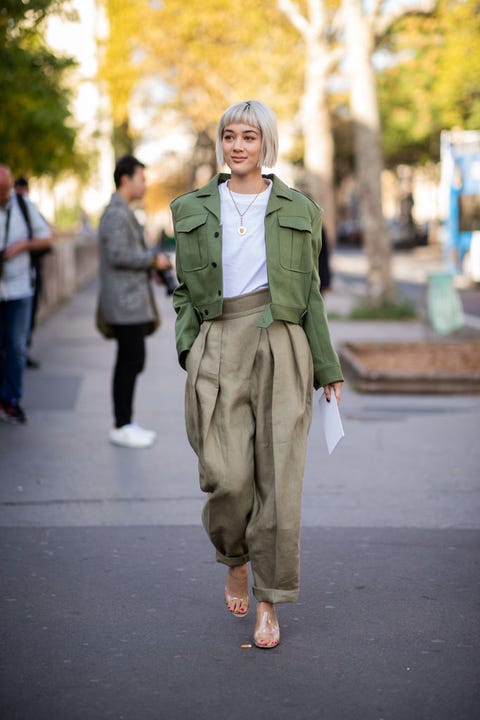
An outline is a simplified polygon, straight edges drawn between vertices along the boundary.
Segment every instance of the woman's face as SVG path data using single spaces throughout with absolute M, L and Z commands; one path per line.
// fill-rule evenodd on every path
M 261 172 L 259 165 L 259 160 L 261 151 L 262 137 L 260 129 L 243 123 L 234 123 L 226 126 L 223 132 L 222 141 L 222 148 L 226 164 L 233 174 L 244 176 Z

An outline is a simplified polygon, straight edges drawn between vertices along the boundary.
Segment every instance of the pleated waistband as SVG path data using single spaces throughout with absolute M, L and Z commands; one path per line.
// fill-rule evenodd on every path
M 271 302 L 271 297 L 269 287 L 249 293 L 224 299 L 221 319 L 239 317 L 260 311 Z

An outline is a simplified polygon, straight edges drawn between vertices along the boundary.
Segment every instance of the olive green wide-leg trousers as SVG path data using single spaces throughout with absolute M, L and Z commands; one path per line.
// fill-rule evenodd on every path
M 254 580 L 253 592 L 257 600 L 275 603 L 297 601 L 299 586 L 299 543 L 301 519 L 301 498 L 308 432 L 312 411 L 313 364 L 306 336 L 301 326 L 276 320 L 267 328 L 258 328 L 257 324 L 269 299 L 268 289 L 224 300 L 222 319 L 204 322 L 187 358 L 186 423 L 188 438 L 199 459 L 200 486 L 208 495 L 203 512 L 203 524 L 216 550 L 216 560 L 231 567 L 250 561 Z

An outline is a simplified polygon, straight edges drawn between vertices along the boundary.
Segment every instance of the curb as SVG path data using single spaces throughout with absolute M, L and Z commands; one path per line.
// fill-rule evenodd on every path
M 339 356 L 346 378 L 351 381 L 354 390 L 361 392 L 396 394 L 480 394 L 480 360 L 478 371 L 443 372 L 434 370 L 423 372 L 414 372 L 400 369 L 388 370 L 367 368 L 360 360 L 357 353 L 360 347 L 364 351 L 370 349 L 383 350 L 391 352 L 406 346 L 425 345 L 425 343 L 401 343 L 365 342 L 361 343 L 345 343 L 339 347 Z M 441 345 L 444 349 L 457 347 L 458 343 L 455 344 L 445 342 L 436 344 Z

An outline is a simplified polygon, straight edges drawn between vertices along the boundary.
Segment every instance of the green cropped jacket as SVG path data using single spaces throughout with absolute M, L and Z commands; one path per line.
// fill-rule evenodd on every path
M 339 361 L 331 343 L 323 300 L 320 293 L 318 270 L 318 257 L 320 248 L 322 211 L 312 200 L 302 193 L 290 188 L 274 175 L 266 175 L 273 183 L 265 218 L 267 269 L 271 299 L 257 326 L 267 328 L 275 319 L 302 325 L 306 334 L 313 358 L 315 388 L 343 379 Z M 172 297 L 176 314 L 176 344 L 180 364 L 184 367 L 185 357 L 197 336 L 201 322 L 221 317 L 223 301 L 222 248 L 222 231 L 218 185 L 231 177 L 226 174 L 218 174 L 204 187 L 176 198 L 170 205 L 173 217 L 176 246 L 176 265 L 179 284 Z

